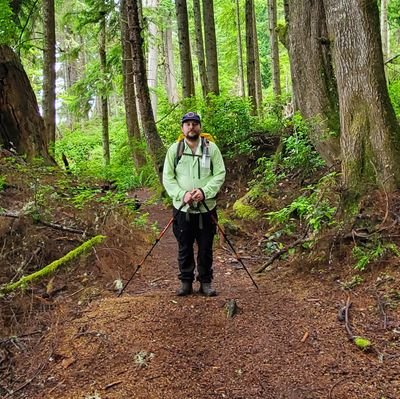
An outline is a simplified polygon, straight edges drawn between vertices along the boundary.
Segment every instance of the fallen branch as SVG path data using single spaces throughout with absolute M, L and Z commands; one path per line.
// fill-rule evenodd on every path
M 27 276 L 23 277 L 16 282 L 7 284 L 0 288 L 0 294 L 8 293 L 20 287 L 25 287 L 29 283 L 39 278 L 47 276 L 51 274 L 55 271 L 61 266 L 73 260 L 81 255 L 90 249 L 94 246 L 102 242 L 106 237 L 101 235 L 99 235 L 92 238 L 84 243 L 78 247 L 74 249 L 61 258 L 55 261 L 41 269 Z
M 40 220 L 35 220 L 36 223 L 55 229 L 78 234 L 84 234 L 85 232 L 86 231 L 70 227 L 59 224 L 53 223 L 43 221 L 39 219 Z M 0 211 L 0 216 L 12 218 L 19 218 L 25 215 L 22 214 L 5 210 L 4 209 L 1 213 Z
M 261 273 L 278 258 L 282 255 L 286 253 L 291 249 L 308 241 L 310 237 L 304 237 L 304 236 L 296 240 L 291 244 L 285 248 L 282 249 L 273 254 L 271 258 L 260 267 L 255 273 Z
M 351 305 L 350 298 L 350 296 L 348 296 L 345 307 L 344 306 L 345 323 L 345 327 L 348 334 L 350 340 L 354 340 L 354 336 L 351 330 L 349 322 L 349 309 Z
M 84 234 L 85 232 L 85 231 L 78 229 L 66 226 L 59 224 L 52 223 L 46 222 L 39 220 L 38 223 L 42 224 L 42 225 L 63 231 L 79 234 Z

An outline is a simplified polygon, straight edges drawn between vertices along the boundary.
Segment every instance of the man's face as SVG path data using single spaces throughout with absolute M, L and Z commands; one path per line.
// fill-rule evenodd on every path
M 196 121 L 192 121 L 190 120 L 183 123 L 181 128 L 182 132 L 186 139 L 187 139 L 191 141 L 195 141 L 199 138 L 201 129 L 201 125 Z

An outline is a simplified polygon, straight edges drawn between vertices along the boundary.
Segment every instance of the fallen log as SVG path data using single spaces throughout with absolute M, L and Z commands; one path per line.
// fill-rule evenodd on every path
M 94 246 L 102 242 L 106 237 L 101 235 L 98 235 L 83 243 L 83 244 L 69 252 L 61 258 L 52 262 L 48 265 L 37 271 L 29 275 L 23 277 L 14 283 L 7 284 L 0 288 L 0 294 L 5 294 L 11 292 L 20 287 L 25 287 L 29 283 L 40 278 L 45 277 L 51 274 L 55 271 L 61 266 L 73 260 L 81 255 L 90 249 Z

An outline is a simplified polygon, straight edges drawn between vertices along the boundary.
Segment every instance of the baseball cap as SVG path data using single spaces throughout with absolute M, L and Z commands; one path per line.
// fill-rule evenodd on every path
M 181 120 L 181 124 L 188 121 L 194 121 L 200 124 L 201 124 L 201 120 L 199 115 L 197 113 L 193 112 L 188 112 L 183 116 Z

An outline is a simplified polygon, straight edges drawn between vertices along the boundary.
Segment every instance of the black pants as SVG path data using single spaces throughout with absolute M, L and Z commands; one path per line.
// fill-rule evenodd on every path
M 203 283 L 208 283 L 212 281 L 213 273 L 212 267 L 213 259 L 213 254 L 212 249 L 214 236 L 216 232 L 216 226 L 211 217 L 212 214 L 217 221 L 217 215 L 215 207 L 211 212 L 198 214 L 188 214 L 185 212 L 179 212 L 174 208 L 175 217 L 173 225 L 173 231 L 178 243 L 178 249 L 179 279 L 183 281 L 188 281 L 192 282 L 194 279 L 195 264 L 194 251 L 194 243 L 197 242 L 198 249 L 197 260 L 197 280 Z

